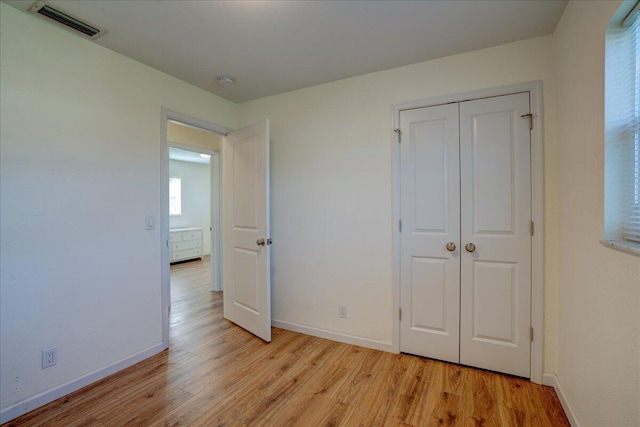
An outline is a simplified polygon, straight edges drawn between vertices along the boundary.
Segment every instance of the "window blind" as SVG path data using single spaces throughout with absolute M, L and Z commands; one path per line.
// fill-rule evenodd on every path
M 607 93 L 605 110 L 606 114 L 606 179 L 610 182 L 607 186 L 607 196 L 608 210 L 615 209 L 619 224 L 616 228 L 620 230 L 617 234 L 618 238 L 640 242 L 640 51 L 640 18 L 636 15 L 625 20 L 625 25 L 608 31 L 607 40 Z
M 634 108 L 628 115 L 628 124 L 629 128 L 627 137 L 632 153 L 629 168 L 626 172 L 627 177 L 625 180 L 628 186 L 630 194 L 627 203 L 628 212 L 625 227 L 624 237 L 627 239 L 640 242 L 640 49 L 640 20 L 636 11 L 635 16 L 628 30 L 629 34 L 632 61 L 634 70 L 633 92 L 634 96 Z

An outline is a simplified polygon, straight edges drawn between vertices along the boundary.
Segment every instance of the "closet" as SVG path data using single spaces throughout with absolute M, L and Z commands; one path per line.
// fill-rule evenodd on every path
M 400 149 L 400 192 L 402 228 L 400 235 L 400 293 L 401 297 L 400 348 L 403 352 L 525 377 L 530 377 L 531 237 L 530 93 L 524 92 L 514 94 L 400 111 L 401 144 Z

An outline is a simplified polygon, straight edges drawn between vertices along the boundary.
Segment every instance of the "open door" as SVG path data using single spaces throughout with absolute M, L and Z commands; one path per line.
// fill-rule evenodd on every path
M 228 134 L 222 141 L 222 173 L 223 265 L 224 317 L 266 341 L 271 342 L 270 250 L 269 205 L 269 122 L 266 120 L 249 127 Z

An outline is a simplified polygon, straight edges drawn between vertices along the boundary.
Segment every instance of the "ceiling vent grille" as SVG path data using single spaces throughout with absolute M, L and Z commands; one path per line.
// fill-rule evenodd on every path
M 82 36 L 94 40 L 107 33 L 107 31 L 99 27 L 78 18 L 69 13 L 51 5 L 43 1 L 38 1 L 28 10 L 40 17 L 45 17 L 48 21 Z

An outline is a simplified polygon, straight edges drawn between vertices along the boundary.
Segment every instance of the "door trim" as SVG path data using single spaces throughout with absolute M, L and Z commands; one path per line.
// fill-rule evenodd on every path
M 400 127 L 400 111 L 457 102 L 526 92 L 530 93 L 530 110 L 533 115 L 533 128 L 531 132 L 531 176 L 532 220 L 535 224 L 535 232 L 532 237 L 531 310 L 531 326 L 535 329 L 534 338 L 531 344 L 531 359 L 530 380 L 538 384 L 542 384 L 543 362 L 544 325 L 544 163 L 542 99 L 542 81 L 534 81 L 524 83 L 423 99 L 392 106 L 393 126 L 391 133 L 392 149 L 393 247 L 393 337 L 392 348 L 395 353 L 400 353 L 400 322 L 398 314 L 400 309 L 400 272 L 401 268 L 400 251 L 400 233 L 397 225 L 401 219 L 400 200 L 401 187 L 400 148 L 397 135 L 392 130 Z
M 170 236 L 169 231 L 170 226 L 168 185 L 169 171 L 169 143 L 167 135 L 167 120 L 174 120 L 186 125 L 223 135 L 228 134 L 232 129 L 201 119 L 190 116 L 161 106 L 161 159 L 161 172 L 160 176 L 161 200 L 160 227 L 161 277 L 161 304 L 162 326 L 162 344 L 164 349 L 169 348 L 169 318 L 170 294 L 170 266 L 168 241 Z M 219 191 L 216 190 L 217 194 L 214 203 L 218 203 Z M 219 226 L 214 226 L 214 232 L 219 233 Z M 218 275 L 220 270 L 220 260 L 218 260 Z M 220 235 L 217 234 L 211 238 L 216 238 Z M 220 169 L 218 160 L 218 176 Z M 216 181 L 220 182 L 219 175 Z

